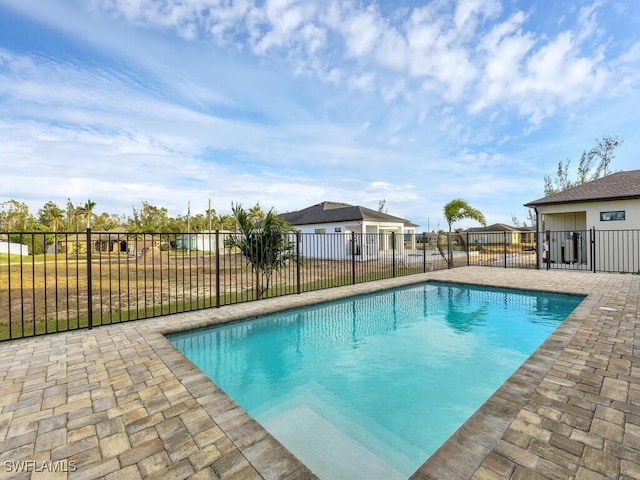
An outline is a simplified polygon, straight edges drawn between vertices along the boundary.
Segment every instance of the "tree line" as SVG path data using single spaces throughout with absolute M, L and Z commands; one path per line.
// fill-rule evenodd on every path
M 191 214 L 189 205 L 187 215 L 169 216 L 167 208 L 159 207 L 143 200 L 140 207 L 133 206 L 131 215 L 119 215 L 105 212 L 97 213 L 96 203 L 90 200 L 80 204 L 74 204 L 69 198 L 64 208 L 49 200 L 33 215 L 26 204 L 17 200 L 11 199 L 0 204 L 0 232 L 81 232 L 89 228 L 96 231 L 109 231 L 121 229 L 131 233 L 155 233 L 198 232 L 213 230 L 236 230 L 237 220 L 233 214 L 219 214 L 210 206 L 203 212 Z M 260 205 L 257 203 L 246 211 L 250 219 L 255 223 L 265 218 L 265 213 Z

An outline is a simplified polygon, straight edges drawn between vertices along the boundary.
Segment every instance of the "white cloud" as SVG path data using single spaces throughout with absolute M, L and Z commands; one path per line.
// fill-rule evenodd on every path
M 266 0 L 263 10 L 263 24 L 264 32 L 262 36 L 257 39 L 254 46 L 254 51 L 259 54 L 265 54 L 269 49 L 288 46 L 294 41 L 297 32 L 304 24 L 312 18 L 314 10 L 312 6 L 303 6 L 298 4 L 293 0 Z M 317 36 L 315 40 L 317 43 Z
M 382 34 L 384 28 L 381 23 L 378 13 L 373 6 L 369 6 L 366 10 L 361 11 L 357 11 L 350 17 L 344 18 L 343 30 L 347 57 L 362 57 L 371 53 L 374 49 Z
M 370 92 L 374 90 L 375 86 L 375 73 L 367 72 L 356 76 L 351 79 L 351 84 L 353 88 L 363 91 Z
M 404 71 L 407 66 L 407 52 L 408 52 L 406 40 L 395 28 L 390 28 L 385 31 L 382 34 L 374 54 L 377 61 L 383 66 L 399 71 Z
M 428 14 L 429 9 L 414 10 L 407 27 L 408 59 L 408 71 L 411 75 L 425 79 L 424 83 L 429 89 L 433 89 L 436 95 L 441 94 L 448 102 L 457 102 L 461 100 L 467 89 L 476 76 L 476 69 L 471 61 L 470 55 L 471 51 L 466 49 L 458 43 L 456 34 L 454 30 L 446 26 L 444 19 L 438 17 L 434 18 Z
M 467 35 L 471 36 L 476 30 L 477 24 L 480 20 L 493 18 L 499 14 L 502 10 L 500 2 L 496 0 L 459 0 L 455 8 L 454 21 L 456 30 L 462 35 Z
M 605 61 L 603 48 L 584 54 L 581 42 L 588 37 L 584 32 L 593 32 L 593 24 L 588 22 L 576 32 L 564 31 L 549 40 L 522 31 L 526 18 L 522 12 L 517 12 L 506 21 L 495 26 L 484 38 L 481 44 L 486 59 L 477 97 L 470 106 L 470 111 L 476 113 L 494 105 L 510 105 L 529 121 L 534 127 L 557 112 L 559 108 L 571 106 L 586 101 L 601 92 L 612 74 Z M 587 15 L 583 9 L 580 23 L 585 23 L 584 18 L 593 18 L 592 9 Z

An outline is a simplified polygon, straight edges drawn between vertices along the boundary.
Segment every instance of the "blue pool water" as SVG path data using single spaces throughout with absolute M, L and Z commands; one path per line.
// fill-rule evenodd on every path
M 168 339 L 220 387 L 321 478 L 334 479 L 363 478 L 400 479 L 409 477 L 527 358 L 574 309 L 583 297 L 494 289 L 431 282 L 284 312 L 211 328 L 171 335 Z

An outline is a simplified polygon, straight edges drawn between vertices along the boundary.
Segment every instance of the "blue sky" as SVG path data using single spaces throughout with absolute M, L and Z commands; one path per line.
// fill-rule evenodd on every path
M 573 164 L 604 135 L 614 135 L 623 140 L 611 165 L 613 170 L 639 169 L 640 73 L 640 2 L 633 0 L 501 0 L 367 1 L 331 0 L 0 0 L 0 203 L 12 198 L 27 203 L 34 214 L 46 202 L 96 202 L 95 212 L 128 214 L 143 201 L 168 208 L 170 215 L 205 212 L 209 199 L 218 213 L 229 213 L 232 201 L 285 213 L 327 200 L 376 207 L 385 198 L 388 213 L 410 219 L 425 229 L 443 228 L 442 206 L 458 196 L 484 213 L 489 223 L 527 219 L 525 203 L 543 196 L 544 174 L 554 174 L 559 161 L 571 158 Z

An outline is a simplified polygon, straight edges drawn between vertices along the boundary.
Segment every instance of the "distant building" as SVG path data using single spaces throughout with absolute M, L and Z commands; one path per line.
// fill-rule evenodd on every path
M 496 223 L 485 227 L 475 227 L 467 229 L 469 245 L 478 244 L 502 243 L 518 245 L 520 244 L 535 243 L 535 230 L 531 227 L 516 227 L 500 223 Z
M 301 251 L 306 257 L 340 259 L 357 256 L 359 260 L 364 260 L 384 254 L 394 249 L 398 251 L 404 250 L 404 234 L 415 234 L 417 225 L 405 219 L 360 206 L 355 206 L 344 203 L 326 201 L 297 211 L 278 215 L 300 232 L 306 234 L 315 234 L 314 238 L 304 234 Z M 410 235 L 411 248 L 415 250 L 415 235 Z M 352 242 L 352 233 L 355 233 L 355 242 Z
M 17 243 L 9 242 L 5 236 L 4 238 L 0 238 L 0 253 L 15 255 L 27 256 L 29 255 L 28 246 L 23 244 Z
M 192 233 L 177 235 L 175 240 L 177 249 L 181 249 L 194 250 L 206 252 L 213 252 L 223 250 L 224 246 L 224 240 L 225 236 L 232 232 L 220 229 L 217 241 L 215 231 L 206 231 L 198 233 Z

